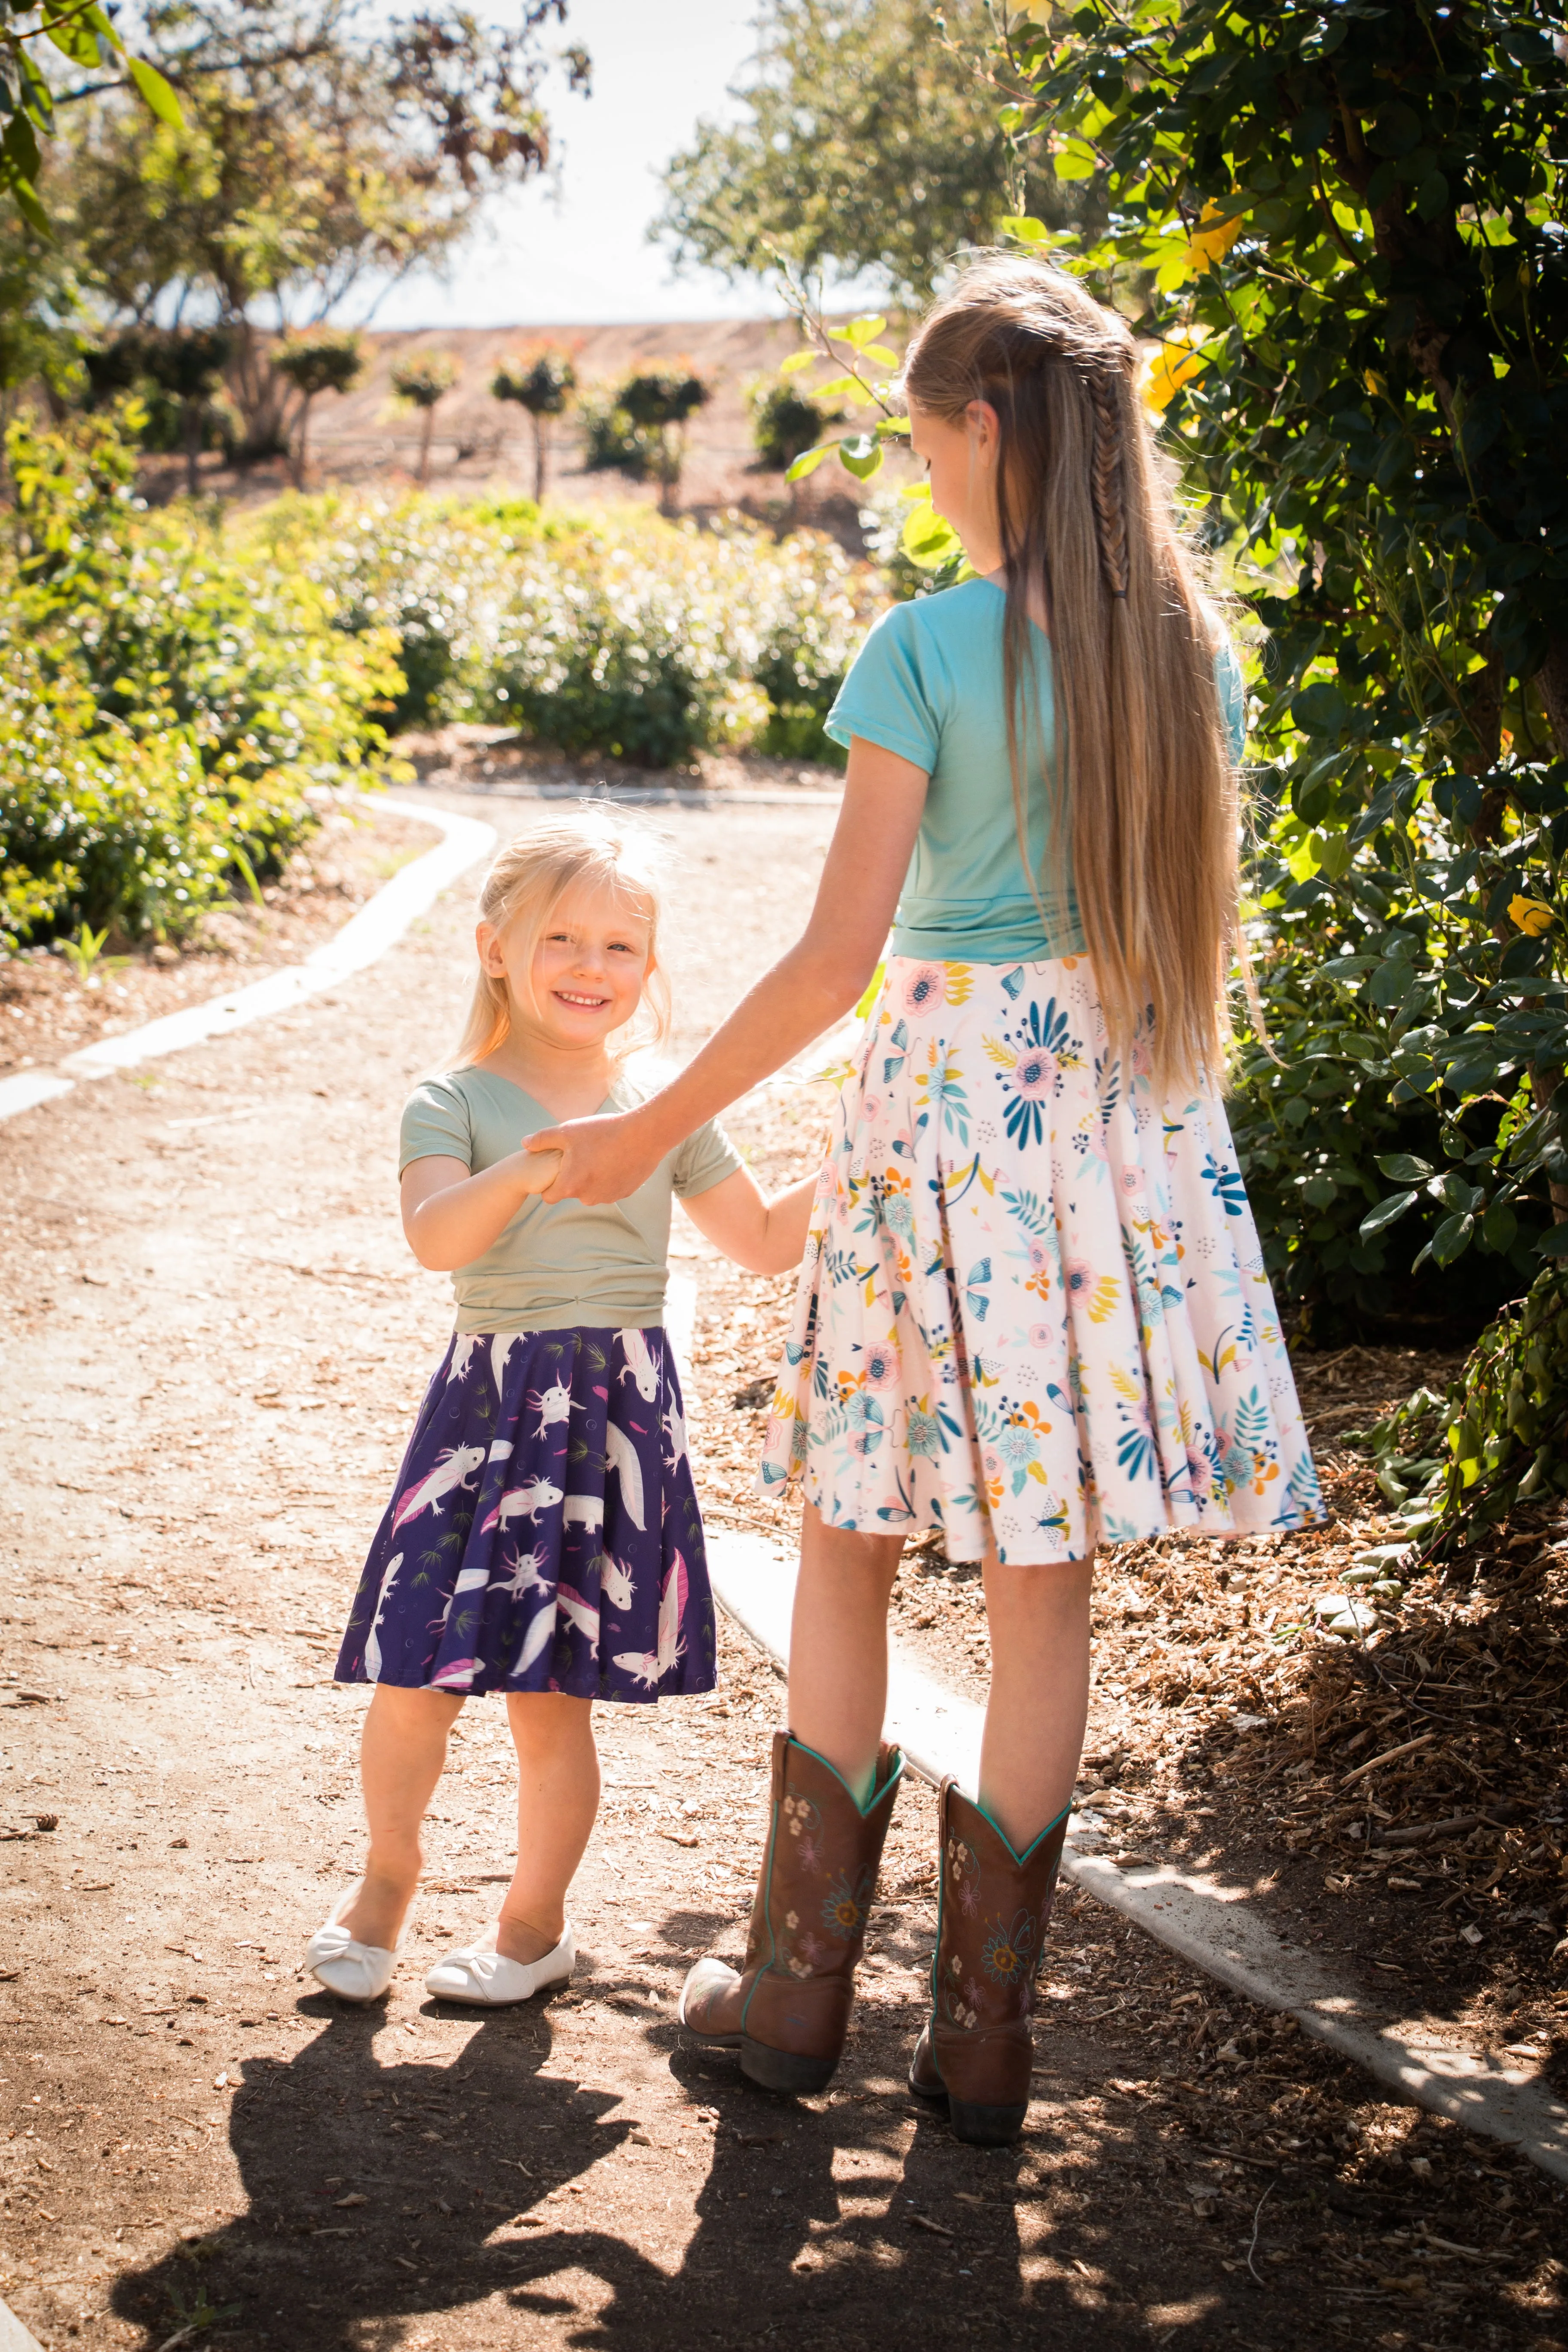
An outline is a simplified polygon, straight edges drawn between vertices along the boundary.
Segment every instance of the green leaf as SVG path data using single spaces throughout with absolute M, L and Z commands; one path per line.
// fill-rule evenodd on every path
M 958 537 L 945 519 L 936 514 L 928 503 L 913 505 L 901 530 L 900 543 L 902 551 L 919 569 L 936 570 L 963 551 Z
M 855 319 L 843 328 L 829 330 L 835 340 L 847 341 L 858 351 L 870 345 L 887 324 L 886 316 L 871 315 Z
M 132 57 L 127 59 L 128 73 L 149 109 L 158 120 L 175 129 L 184 128 L 184 116 L 175 92 L 162 74 L 143 59 Z
M 827 442 L 805 452 L 787 468 L 785 475 L 785 482 L 793 482 L 808 477 L 830 456 L 837 446 L 836 442 Z
M 56 18 L 47 26 L 47 37 L 55 47 L 75 64 L 89 70 L 96 68 L 100 62 L 98 43 L 88 18 L 97 12 L 89 6 L 79 6 L 70 13 Z
M 1007 215 L 1002 217 L 995 222 L 995 232 L 998 237 L 1010 239 L 1031 247 L 1049 242 L 1051 232 L 1045 223 L 1032 216 Z
M 1375 1164 L 1381 1173 L 1391 1181 L 1401 1184 L 1420 1184 L 1432 1177 L 1436 1171 L 1428 1163 L 1410 1154 L 1398 1153 L 1377 1156 Z
M 874 435 L 863 434 L 845 437 L 839 444 L 840 463 L 856 478 L 863 480 L 870 478 L 879 470 L 883 461 L 883 450 Z
M 1486 1212 L 1481 1227 L 1482 1236 L 1488 1247 L 1500 1255 L 1506 1255 L 1512 1245 L 1518 1234 L 1518 1219 L 1512 1208 L 1505 1202 L 1494 1202 Z
M 1568 1223 L 1555 1223 L 1536 1243 L 1537 1252 L 1550 1259 L 1568 1257 Z
M 877 434 L 884 437 L 900 436 L 907 437 L 910 431 L 910 421 L 906 415 L 880 418 L 874 428 Z
M 1384 1201 L 1363 1217 L 1359 1227 L 1360 1238 L 1369 1240 L 1399 1220 L 1420 1197 L 1416 1192 L 1405 1192 Z
M 1468 1246 L 1475 1230 L 1475 1218 L 1469 1213 L 1449 1217 L 1439 1225 L 1432 1237 L 1430 1247 L 1433 1259 L 1439 1267 L 1446 1267 L 1456 1261 Z
M 820 355 L 813 349 L 803 349 L 791 353 L 781 364 L 778 372 L 781 376 L 790 377 L 813 365 Z
M 813 387 L 813 396 L 819 400 L 833 398 L 847 398 L 858 404 L 868 404 L 874 396 L 858 377 L 847 374 Z
M 1100 168 L 1098 153 L 1085 139 L 1071 136 L 1062 142 L 1052 160 L 1058 179 L 1067 181 L 1086 180 L 1093 177 Z

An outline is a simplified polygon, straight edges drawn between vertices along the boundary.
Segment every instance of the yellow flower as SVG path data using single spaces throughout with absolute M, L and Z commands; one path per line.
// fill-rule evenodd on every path
M 1161 346 L 1149 362 L 1141 389 L 1145 404 L 1157 414 L 1163 414 L 1181 388 L 1198 373 L 1205 363 L 1203 354 L 1189 344 L 1174 340 Z
M 1226 218 L 1218 204 L 1211 202 L 1205 206 L 1198 226 L 1188 238 L 1187 252 L 1190 276 L 1205 274 L 1228 250 L 1241 234 L 1245 226 L 1245 215 Z
M 1517 894 L 1510 903 L 1508 910 L 1510 919 L 1518 928 L 1531 937 L 1539 937 L 1550 929 L 1555 919 L 1554 909 L 1543 901 Z

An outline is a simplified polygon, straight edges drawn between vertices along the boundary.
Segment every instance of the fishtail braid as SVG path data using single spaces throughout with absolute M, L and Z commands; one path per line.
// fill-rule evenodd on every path
M 1101 565 L 1112 597 L 1125 600 L 1129 592 L 1130 562 L 1122 468 L 1123 453 L 1117 368 L 1091 366 L 1086 379 L 1094 414 L 1094 442 L 1091 472 L 1091 492 Z

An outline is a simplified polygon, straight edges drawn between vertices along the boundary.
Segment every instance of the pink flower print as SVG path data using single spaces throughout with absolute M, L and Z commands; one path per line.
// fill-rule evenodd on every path
M 1093 1290 L 1095 1278 L 1092 1267 L 1085 1261 L 1074 1259 L 1063 1262 L 1063 1284 L 1069 1296 L 1078 1300 L 1086 1300 Z
M 1124 1166 L 1120 1173 L 1119 1181 L 1122 1194 L 1131 1197 L 1141 1190 L 1143 1179 L 1142 1171 L 1137 1166 Z
M 1200 1501 L 1208 1499 L 1214 1490 L 1214 1471 L 1207 1455 L 1200 1447 L 1190 1447 L 1186 1454 L 1191 1489 L 1194 1497 Z
M 904 1011 L 916 1013 L 937 1009 L 946 999 L 946 978 L 941 964 L 921 965 L 905 981 L 903 991 Z
M 880 1118 L 884 1108 L 881 1097 L 871 1094 L 865 1094 L 860 1104 L 861 1115 L 868 1123 L 874 1124 Z
M 804 1870 L 814 1875 L 822 1865 L 822 1850 L 820 1844 L 815 1837 L 808 1835 L 801 1840 L 799 1860 Z
M 889 1345 L 873 1345 L 864 1352 L 863 1368 L 866 1383 L 871 1389 L 881 1391 L 895 1389 L 899 1386 L 901 1376 L 900 1360 L 895 1349 Z
M 1051 1253 L 1046 1242 L 1039 1237 L 1032 1237 L 1027 1245 L 1028 1261 L 1032 1269 L 1037 1271 L 1049 1268 L 1051 1262 Z
M 1053 1345 L 1055 1336 L 1050 1327 L 1043 1322 L 1031 1327 L 1028 1337 L 1030 1347 L 1045 1350 Z
M 965 1981 L 964 1990 L 965 1998 L 971 2011 L 977 2015 L 982 1997 L 981 1988 L 975 1979 L 971 1978 Z
M 1011 1073 L 1014 1091 L 1026 1100 L 1038 1101 L 1055 1091 L 1059 1076 L 1060 1066 L 1055 1054 L 1042 1046 L 1029 1046 L 1020 1053 Z
M 972 1876 L 966 1876 L 960 1884 L 957 1890 L 959 1908 L 966 1917 L 973 1917 L 978 1909 L 979 1896 L 978 1880 Z

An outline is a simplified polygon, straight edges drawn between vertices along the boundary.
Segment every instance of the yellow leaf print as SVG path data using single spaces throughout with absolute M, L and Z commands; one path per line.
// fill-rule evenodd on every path
M 1090 1320 L 1096 1324 L 1105 1321 L 1115 1311 L 1120 1297 L 1120 1286 L 1115 1276 L 1106 1276 L 1098 1279 L 1088 1303 L 1088 1311 Z
M 946 982 L 946 1001 L 952 1005 L 962 1005 L 969 1000 L 973 989 L 973 977 L 972 968 L 966 964 L 946 963 L 943 968 Z
M 1112 1383 L 1117 1392 L 1126 1401 L 1138 1402 L 1142 1400 L 1142 1391 L 1141 1384 L 1134 1381 L 1121 1363 L 1112 1361 L 1110 1368 Z
M 989 1058 L 999 1066 L 1011 1069 L 1016 1064 L 1017 1057 L 1014 1050 L 1000 1041 L 986 1035 L 984 1039 L 984 1049 Z
M 1213 1360 L 1199 1348 L 1198 1352 L 1200 1365 L 1216 1380 L 1230 1366 L 1237 1361 L 1237 1352 L 1235 1343 L 1217 1348 Z

